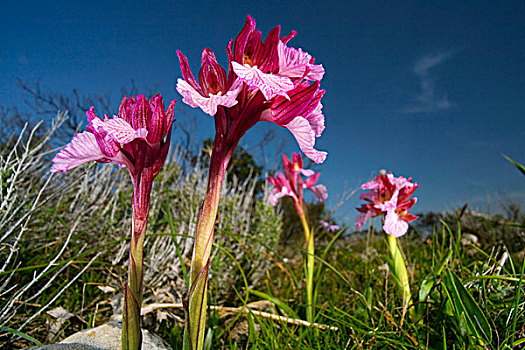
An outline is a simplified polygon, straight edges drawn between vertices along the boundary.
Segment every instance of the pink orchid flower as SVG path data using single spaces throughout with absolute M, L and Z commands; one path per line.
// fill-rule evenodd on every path
M 89 123 L 84 132 L 76 134 L 70 143 L 54 157 L 51 172 L 65 172 L 91 160 L 104 163 L 111 162 L 127 167 L 132 179 L 135 190 L 134 194 L 137 213 L 143 216 L 143 212 L 149 209 L 149 197 L 153 180 L 157 176 L 165 161 L 168 152 L 174 113 L 175 100 L 173 99 L 165 112 L 162 95 L 156 95 L 148 102 L 144 95 L 139 95 L 136 99 L 124 97 L 120 106 L 118 115 L 110 119 L 106 114 L 103 120 L 96 115 L 93 107 L 86 113 Z
M 361 230 L 366 221 L 374 217 L 381 216 L 385 216 L 383 228 L 387 234 L 392 235 L 397 238 L 403 235 L 407 232 L 409 223 L 417 219 L 419 217 L 408 213 L 417 201 L 416 197 L 409 199 L 414 192 L 420 185 L 413 183 L 411 178 L 400 177 L 396 178 L 391 172 L 387 174 L 376 176 L 375 180 L 362 184 L 361 189 L 369 191 L 360 195 L 360 199 L 364 199 L 367 202 L 357 209 L 360 213 L 356 219 L 355 228 Z
M 65 172 L 89 161 L 95 161 L 104 163 L 113 162 L 121 166 L 127 167 L 133 179 L 145 170 L 156 175 L 162 166 L 168 150 L 174 113 L 175 100 L 172 101 L 165 112 L 162 96 L 156 95 L 148 102 L 143 94 L 135 99 L 124 97 L 119 109 L 119 114 L 111 119 L 105 114 L 103 120 L 96 115 L 92 106 L 86 114 L 89 122 L 86 131 L 75 135 L 70 143 L 54 157 L 51 172 Z
M 286 37 L 280 39 L 280 26 L 273 28 L 263 43 L 260 31 L 255 30 L 256 22 L 248 15 L 245 25 L 235 40 L 231 40 L 227 47 L 229 61 L 228 72 L 218 64 L 214 53 L 209 49 L 203 49 L 198 83 L 191 72 L 187 59 L 181 52 L 177 51 L 181 66 L 183 78 L 178 80 L 176 89 L 183 97 L 183 102 L 193 107 L 199 107 L 207 114 L 215 118 L 216 132 L 223 137 L 221 148 L 226 158 L 230 157 L 236 145 L 247 130 L 260 121 L 268 121 L 290 130 L 304 154 L 317 163 L 322 163 L 328 154 L 314 149 L 315 139 L 321 136 L 324 129 L 324 118 L 320 101 L 324 93 L 319 87 L 319 81 L 323 78 L 324 72 L 322 65 L 314 65 L 314 58 L 302 50 L 286 46 L 287 42 L 295 36 L 295 31 Z
M 303 212 L 303 190 L 308 189 L 313 193 L 319 202 L 323 202 L 328 196 L 326 187 L 321 184 L 316 185 L 320 174 L 308 169 L 303 169 L 303 163 L 300 154 L 293 153 L 292 162 L 283 153 L 283 170 L 284 174 L 279 172 L 277 177 L 269 177 L 268 181 L 274 186 L 268 198 L 271 205 L 276 205 L 279 199 L 285 196 L 291 197 L 300 216 Z M 301 175 L 306 177 L 305 181 Z

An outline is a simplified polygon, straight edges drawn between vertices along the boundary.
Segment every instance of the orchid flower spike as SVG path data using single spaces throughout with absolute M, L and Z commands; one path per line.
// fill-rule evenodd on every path
M 105 114 L 103 119 L 95 114 L 94 107 L 90 108 L 86 114 L 89 122 L 84 132 L 76 134 L 70 143 L 55 156 L 51 169 L 53 173 L 60 172 L 64 173 L 86 162 L 93 161 L 104 163 L 112 162 L 129 170 L 134 186 L 134 199 L 136 214 L 149 210 L 149 195 L 153 181 L 161 169 L 165 161 L 168 151 L 174 114 L 175 101 L 173 99 L 165 112 L 162 95 L 155 95 L 148 101 L 143 94 L 135 98 L 131 97 L 124 97 L 120 106 L 118 115 L 110 118 Z
M 283 170 L 284 174 L 279 172 L 277 177 L 269 177 L 268 181 L 274 186 L 268 198 L 271 205 L 276 205 L 279 199 L 285 196 L 291 197 L 299 214 L 303 212 L 303 190 L 308 189 L 313 193 L 319 202 L 323 202 L 328 196 L 326 187 L 321 184 L 316 184 L 321 173 L 316 173 L 312 170 L 308 169 L 303 169 L 303 163 L 300 154 L 293 153 L 292 162 L 283 153 Z M 304 181 L 302 176 L 307 177 Z
M 407 179 L 401 176 L 397 178 L 390 172 L 386 174 L 376 176 L 374 180 L 367 182 L 360 187 L 364 190 L 370 190 L 360 195 L 360 199 L 364 199 L 366 203 L 357 209 L 360 213 L 356 220 L 355 226 L 357 230 L 361 230 L 366 221 L 374 217 L 381 216 L 385 217 L 383 228 L 387 234 L 392 235 L 397 238 L 403 235 L 407 232 L 409 223 L 417 219 L 419 217 L 408 213 L 417 201 L 416 197 L 409 199 L 420 185 L 412 182 L 412 178 Z
M 209 49 L 204 49 L 201 56 L 201 66 L 197 82 L 190 69 L 187 59 L 181 52 L 177 51 L 180 62 L 183 79 L 178 79 L 176 90 L 183 96 L 183 102 L 193 107 L 199 107 L 207 114 L 215 118 L 216 133 L 224 137 L 222 148 L 225 157 L 229 157 L 242 136 L 259 121 L 268 121 L 290 130 L 304 154 L 316 163 L 323 163 L 328 153 L 314 149 L 315 139 L 321 135 L 325 127 L 321 101 L 324 91 L 320 89 L 320 82 L 324 75 L 323 65 L 314 64 L 314 58 L 306 52 L 286 45 L 295 36 L 295 32 L 280 39 L 280 26 L 276 27 L 270 31 L 264 43 L 261 39 L 261 32 L 256 30 L 256 22 L 248 15 L 245 25 L 235 40 L 231 40 L 227 47 L 229 62 L 227 71 L 217 63 L 215 54 Z

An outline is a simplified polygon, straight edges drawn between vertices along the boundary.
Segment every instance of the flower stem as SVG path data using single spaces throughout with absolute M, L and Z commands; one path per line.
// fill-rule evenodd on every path
M 140 309 L 142 302 L 143 266 L 143 246 L 145 235 L 145 230 L 147 221 L 140 218 L 134 208 L 133 217 L 133 223 L 130 244 L 130 250 L 128 272 L 128 281 L 125 287 L 123 316 L 122 339 L 122 350 L 140 350 L 142 342 Z
M 307 255 L 305 264 L 306 284 L 307 308 L 307 321 L 311 323 L 314 319 L 314 308 L 315 306 L 313 298 L 313 289 L 314 267 L 314 260 L 315 256 L 314 245 L 314 237 L 313 232 L 309 228 L 304 210 L 302 210 L 299 214 L 304 231 L 307 249 Z
M 213 239 L 214 229 L 221 193 L 221 188 L 229 158 L 223 156 L 222 148 L 216 138 L 210 162 L 210 167 L 208 180 L 207 193 L 200 211 L 197 223 L 193 254 L 191 263 L 190 280 L 191 284 L 188 294 L 188 302 L 186 303 L 187 319 L 184 335 L 183 349 L 188 350 L 201 350 L 204 345 L 204 338 L 206 326 L 207 294 L 207 285 L 210 256 Z
M 142 303 L 143 289 L 143 248 L 148 217 L 150 206 L 150 198 L 152 186 L 152 180 L 149 173 L 146 171 L 138 174 L 134 178 L 132 175 L 134 189 L 133 193 L 132 216 L 133 220 L 131 232 L 128 272 L 128 281 L 125 286 L 123 315 L 122 337 L 121 341 L 123 350 L 140 350 L 142 345 L 141 322 L 141 317 L 140 312 Z
M 398 278 L 399 285 L 402 290 L 403 294 L 403 310 L 405 314 L 407 308 L 412 316 L 413 308 L 409 308 L 412 301 L 412 299 L 408 277 L 405 262 L 403 256 L 399 247 L 395 236 L 387 234 L 388 246 L 390 253 L 392 257 L 395 276 Z

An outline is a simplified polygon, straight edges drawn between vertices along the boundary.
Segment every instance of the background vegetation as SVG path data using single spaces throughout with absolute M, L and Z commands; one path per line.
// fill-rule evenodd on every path
M 265 201 L 269 191 L 264 178 L 263 169 L 248 152 L 239 149 L 229 170 L 216 229 L 215 247 L 210 275 L 210 299 L 208 349 L 519 349 L 525 347 L 525 285 L 523 278 L 525 247 L 525 216 L 520 207 L 511 203 L 502 203 L 504 215 L 490 215 L 472 211 L 466 206 L 449 213 L 428 213 L 423 215 L 400 241 L 406 258 L 414 301 L 415 318 L 403 313 L 401 296 L 389 269 L 390 262 L 383 233 L 371 226 L 365 234 L 353 232 L 353 223 L 336 223 L 344 227 L 337 232 L 325 232 L 319 223 L 321 219 L 334 222 L 323 205 L 309 205 L 310 222 L 316 231 L 316 295 L 318 299 L 316 325 L 308 327 L 301 323 L 305 316 L 302 231 L 291 202 L 284 201 L 275 209 Z M 126 171 L 110 165 L 89 164 L 64 174 L 49 174 L 50 159 L 80 123 L 79 113 L 89 104 L 110 103 L 99 97 L 84 99 L 75 94 L 69 99 L 26 87 L 36 116 L 62 109 L 51 121 L 20 123 L 23 115 L 16 111 L 3 109 L 0 147 L 0 343 L 14 349 L 40 343 L 54 343 L 77 331 L 102 324 L 120 316 L 131 215 L 131 185 Z M 164 338 L 175 350 L 181 346 L 184 314 L 178 306 L 186 292 L 188 267 L 196 218 L 206 187 L 208 149 L 205 141 L 203 148 L 193 152 L 188 147 L 173 145 L 167 164 L 155 182 L 146 243 L 144 326 Z

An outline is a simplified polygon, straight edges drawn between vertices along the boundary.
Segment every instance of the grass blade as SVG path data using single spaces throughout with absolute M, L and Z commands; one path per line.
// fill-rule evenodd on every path
M 30 341 L 34 343 L 38 346 L 42 346 L 42 343 L 36 339 L 24 333 L 8 327 L 4 326 L 0 326 L 0 330 L 3 331 L 10 333 L 11 333 L 26 340 Z
M 256 290 L 250 289 L 248 289 L 249 292 L 263 299 L 267 300 L 271 302 L 280 308 L 290 316 L 294 318 L 299 319 L 299 317 L 292 308 L 282 301 L 272 296 L 262 292 Z
M 176 235 L 175 231 L 176 231 L 172 216 L 171 215 L 171 211 L 168 205 L 166 203 L 165 208 L 165 210 L 167 215 L 167 219 L 169 224 L 170 231 L 172 235 L 176 250 L 177 256 L 179 260 L 184 280 L 185 280 L 187 290 L 189 287 L 189 279 L 187 269 L 184 261 L 182 255 L 179 244 L 178 244 Z
M 504 154 L 503 153 L 503 157 L 515 166 L 521 173 L 525 175 L 525 166 L 515 161 L 509 157 Z
M 516 332 L 516 325 L 518 317 L 519 312 L 518 307 L 519 309 L 519 303 L 521 295 L 520 296 L 523 283 L 523 277 L 525 270 L 525 258 L 522 263 L 522 265 L 519 282 L 516 287 L 516 293 L 514 306 L 514 310 L 512 322 L 512 332 L 510 344 L 514 343 L 515 336 Z

